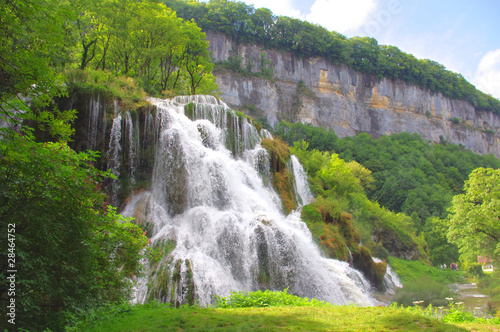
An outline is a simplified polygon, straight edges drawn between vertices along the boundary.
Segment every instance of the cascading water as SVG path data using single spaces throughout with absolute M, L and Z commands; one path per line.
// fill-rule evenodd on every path
M 118 178 L 120 174 L 120 162 L 121 140 L 121 127 L 122 117 L 118 106 L 118 102 L 116 100 L 114 103 L 114 117 L 111 129 L 110 140 L 107 155 L 108 160 L 107 167 L 110 172 Z M 117 196 L 120 188 L 120 184 L 118 180 L 112 180 L 111 188 L 112 192 L 110 199 L 112 204 L 116 206 L 118 205 L 118 198 Z
M 128 169 L 131 185 L 132 187 L 135 182 L 135 172 L 137 165 L 136 166 L 137 158 L 137 149 L 138 151 L 137 143 L 137 139 L 135 139 L 134 125 L 130 112 L 125 112 L 125 130 L 126 136 L 128 140 L 127 145 L 128 143 Z
M 151 191 L 143 192 L 130 200 L 122 214 L 135 217 L 152 229 L 152 244 L 165 255 L 158 261 L 150 262 L 149 287 L 137 299 L 156 299 L 177 304 L 192 303 L 197 299 L 202 306 L 213 303 L 215 295 L 226 296 L 232 291 L 250 291 L 260 289 L 281 290 L 288 287 L 290 293 L 340 304 L 355 303 L 361 305 L 370 305 L 375 303 L 371 296 L 368 283 L 359 272 L 349 267 L 347 263 L 325 258 L 320 253 L 307 227 L 300 219 L 300 212 L 296 211 L 287 216 L 282 215 L 280 199 L 270 185 L 269 157 L 259 143 L 259 137 L 246 118 L 236 115 L 224 104 L 212 97 L 194 96 L 177 98 L 158 104 L 155 121 L 158 138 Z M 311 199 L 302 187 L 301 196 L 303 202 Z
M 392 270 L 391 265 L 387 264 L 386 272 L 384 278 L 384 283 L 389 294 L 394 294 L 396 288 L 402 288 L 403 286 L 397 273 Z M 374 257 L 372 258 L 376 263 L 380 263 L 382 260 L 378 258 Z
M 295 180 L 294 187 L 296 194 L 296 198 L 300 205 L 305 205 L 309 204 L 312 200 L 313 196 L 310 189 L 308 184 L 307 175 L 305 171 L 295 155 L 292 155 L 290 159 Z
M 97 145 L 98 137 L 98 133 L 99 123 L 101 120 L 101 110 L 100 95 L 97 95 L 97 98 L 94 97 L 89 99 L 89 110 L 88 133 L 88 150 L 95 150 Z

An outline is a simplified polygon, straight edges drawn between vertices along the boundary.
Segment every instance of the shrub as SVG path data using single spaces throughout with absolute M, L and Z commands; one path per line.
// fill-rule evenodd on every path
M 304 298 L 290 294 L 288 294 L 288 289 L 281 291 L 269 291 L 271 290 L 248 292 L 232 292 L 230 296 L 226 297 L 216 297 L 216 306 L 220 308 L 233 308 L 256 307 L 287 306 L 312 306 L 316 307 L 323 306 L 331 306 L 328 302 L 312 299 Z
M 468 264 L 464 265 L 464 269 L 467 273 L 468 274 L 475 277 L 480 277 L 484 275 L 483 268 L 482 270 L 482 265 L 478 263 L 470 263 L 472 264 Z
M 405 306 L 413 306 L 415 301 L 423 301 L 424 306 L 431 304 L 434 306 L 440 306 L 447 305 L 449 301 L 445 298 L 452 298 L 453 294 L 446 285 L 440 283 L 426 276 L 425 276 L 410 283 L 405 284 L 404 288 L 397 289 L 395 294 L 394 301 Z

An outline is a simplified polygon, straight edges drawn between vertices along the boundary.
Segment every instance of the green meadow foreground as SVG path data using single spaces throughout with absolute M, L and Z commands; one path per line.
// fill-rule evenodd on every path
M 410 312 L 404 309 L 385 307 L 330 306 L 318 307 L 294 307 L 240 308 L 216 309 L 210 308 L 188 307 L 179 309 L 147 305 L 137 307 L 109 318 L 99 320 L 80 331 L 115 331 L 119 332 L 132 331 L 366 331 L 370 330 L 379 331 L 401 330 L 414 331 L 500 331 L 500 325 L 493 322 L 477 322 L 447 323 L 441 320 Z

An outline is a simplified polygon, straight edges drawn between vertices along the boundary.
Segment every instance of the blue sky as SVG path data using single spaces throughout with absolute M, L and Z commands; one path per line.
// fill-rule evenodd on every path
M 242 0 L 248 4 L 253 4 L 255 8 L 264 7 L 268 8 L 276 14 L 294 17 L 324 26 L 325 28 L 339 32 L 349 37 L 358 36 L 367 36 L 376 38 L 380 44 L 387 44 L 396 46 L 405 52 L 413 54 L 417 57 L 434 60 L 444 65 L 448 69 L 461 74 L 479 89 L 500 99 L 500 1 L 496 0 L 370 0 Z

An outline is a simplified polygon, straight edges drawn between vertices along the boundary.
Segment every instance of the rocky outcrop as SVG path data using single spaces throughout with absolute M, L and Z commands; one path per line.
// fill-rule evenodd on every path
M 214 62 L 222 62 L 237 58 L 241 59 L 241 68 L 245 68 L 246 75 L 225 69 L 215 71 L 222 100 L 232 107 L 244 110 L 254 116 L 265 116 L 272 125 L 283 119 L 292 122 L 299 121 L 334 130 L 339 137 L 351 136 L 364 131 L 375 137 L 402 132 L 418 133 L 425 139 L 435 142 L 445 141 L 461 145 L 477 153 L 490 154 L 500 157 L 500 114 L 477 110 L 469 103 L 444 97 L 441 93 L 431 92 L 399 80 L 377 79 L 371 75 L 357 72 L 342 64 L 333 64 L 322 58 L 299 58 L 290 53 L 264 49 L 254 45 L 236 44 L 224 35 L 208 32 L 206 37 L 210 42 L 209 49 Z M 263 66 L 272 67 L 273 75 L 272 79 L 261 74 Z

